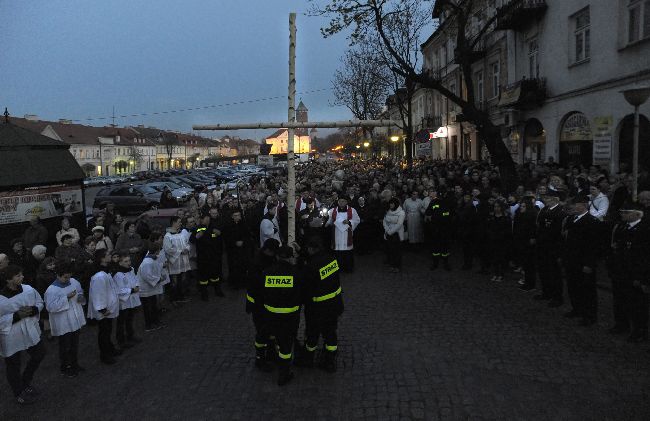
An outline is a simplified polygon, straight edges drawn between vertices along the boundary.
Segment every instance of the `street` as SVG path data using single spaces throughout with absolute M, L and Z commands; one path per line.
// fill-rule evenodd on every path
M 296 380 L 282 389 L 275 384 L 276 373 L 260 373 L 253 366 L 253 331 L 251 321 L 244 311 L 244 293 L 226 289 L 226 298 L 203 303 L 194 296 L 192 302 L 166 314 L 167 329 L 143 334 L 144 342 L 122 355 L 115 366 L 100 366 L 96 342 L 96 327 L 85 327 L 81 337 L 80 362 L 88 371 L 71 380 L 59 375 L 56 342 L 47 342 L 48 354 L 33 383 L 43 394 L 33 406 L 21 407 L 12 400 L 6 381 L 0 382 L 0 419 L 131 419 L 135 414 L 142 419 L 226 419 L 230 420 L 269 419 L 449 419 L 548 419 L 577 420 L 593 419 L 642 420 L 649 416 L 650 356 L 647 343 L 639 346 L 626 343 L 623 337 L 612 337 L 605 331 L 611 324 L 611 294 L 600 290 L 601 312 L 598 325 L 591 328 L 576 327 L 576 322 L 562 317 L 563 309 L 551 309 L 517 289 L 513 277 L 502 283 L 489 282 L 485 276 L 461 270 L 428 272 L 424 254 L 406 253 L 403 273 L 390 275 L 380 263 L 382 256 L 378 253 L 358 259 L 356 273 L 342 277 L 346 308 L 339 329 L 339 371 L 335 374 L 296 368 Z M 139 328 L 142 333 L 142 315 L 137 314 Z

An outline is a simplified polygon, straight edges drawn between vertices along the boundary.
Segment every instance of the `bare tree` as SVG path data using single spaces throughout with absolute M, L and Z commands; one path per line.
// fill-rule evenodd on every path
M 167 157 L 168 165 L 168 169 L 172 169 L 172 162 L 173 158 L 174 147 L 178 145 L 179 143 L 175 135 L 165 133 L 161 133 L 161 139 L 160 144 L 164 146 Z
M 357 46 L 347 51 L 341 61 L 341 66 L 335 73 L 332 83 L 335 100 L 333 104 L 347 107 L 356 119 L 363 120 L 370 120 L 379 118 L 384 106 L 386 96 L 391 86 L 390 82 L 392 75 L 385 61 L 376 49 L 372 48 L 367 44 L 358 44 Z M 363 128 L 363 134 L 365 138 L 373 139 L 373 132 L 371 128 Z
M 312 14 L 331 17 L 329 25 L 321 30 L 325 37 L 331 36 L 349 28 L 354 29 L 350 36 L 352 43 L 371 37 L 377 37 L 392 61 L 392 71 L 419 87 L 437 91 L 453 103 L 460 107 L 465 120 L 475 125 L 491 155 L 494 164 L 498 165 L 502 175 L 509 184 L 516 179 L 515 165 L 509 152 L 502 140 L 500 128 L 492 123 L 489 113 L 481 108 L 475 101 L 476 96 L 472 73 L 472 65 L 475 61 L 476 53 L 489 33 L 493 31 L 498 14 L 488 18 L 476 25 L 471 24 L 474 14 L 483 4 L 483 0 L 438 0 L 434 1 L 420 0 L 330 0 L 324 7 L 312 4 Z M 444 84 L 441 75 L 429 69 L 422 70 L 413 65 L 408 52 L 399 46 L 398 39 L 392 34 L 391 21 L 397 17 L 407 13 L 414 8 L 426 9 L 432 19 L 434 11 L 447 14 L 448 30 L 455 34 L 456 48 L 454 52 L 454 60 L 460 67 L 465 89 L 459 89 L 459 94 L 454 93 Z M 512 3 L 520 3 L 524 0 L 512 0 Z
M 131 147 L 130 145 L 128 152 L 129 160 L 133 162 L 133 170 L 134 172 L 136 167 L 137 169 L 143 160 L 144 156 L 143 154 L 136 146 L 132 145 Z

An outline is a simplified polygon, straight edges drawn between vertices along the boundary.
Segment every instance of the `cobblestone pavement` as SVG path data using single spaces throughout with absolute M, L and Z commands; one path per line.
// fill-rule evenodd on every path
M 31 419 L 222 419 L 226 420 L 361 419 L 491 419 L 604 420 L 650 419 L 650 362 L 649 345 L 632 345 L 605 332 L 611 322 L 609 293 L 601 292 L 602 317 L 597 327 L 583 328 L 560 316 L 564 309 L 551 309 L 532 299 L 533 294 L 519 291 L 513 278 L 498 285 L 472 272 L 428 272 L 424 256 L 405 254 L 405 261 L 414 262 L 399 275 L 387 274 L 378 254 L 357 259 L 357 272 L 343 279 L 346 309 L 340 325 L 339 372 L 333 375 L 316 370 L 296 369 L 296 380 L 282 389 L 275 384 L 275 374 L 260 373 L 253 367 L 252 326 L 243 309 L 243 292 L 228 291 L 226 298 L 205 303 L 196 300 L 166 315 L 167 329 L 144 334 L 144 343 L 124 354 L 114 367 L 99 365 L 95 327 L 86 327 L 82 336 L 80 361 L 88 370 L 76 379 L 66 379 L 58 375 L 56 342 L 47 343 L 49 353 L 34 382 L 43 391 L 40 401 L 29 407 L 20 407 L 11 400 L 6 380 L 0 379 L 0 420 Z

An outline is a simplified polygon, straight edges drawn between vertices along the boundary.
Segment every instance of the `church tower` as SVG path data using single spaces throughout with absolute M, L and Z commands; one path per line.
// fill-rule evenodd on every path
M 299 122 L 308 122 L 308 110 L 302 101 L 300 101 L 298 106 L 296 109 L 296 121 Z

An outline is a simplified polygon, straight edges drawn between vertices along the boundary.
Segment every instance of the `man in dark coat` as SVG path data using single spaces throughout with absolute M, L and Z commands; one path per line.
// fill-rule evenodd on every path
M 244 287 L 247 274 L 247 268 L 252 256 L 253 244 L 253 238 L 251 233 L 248 228 L 242 220 L 242 211 L 239 209 L 234 209 L 231 214 L 231 223 L 224 228 L 224 241 L 227 253 L 228 267 L 228 281 L 231 286 L 237 289 Z
M 615 226 L 612 233 L 611 250 L 608 262 L 609 269 L 612 280 L 613 305 L 615 325 L 609 332 L 615 334 L 628 332 L 632 328 L 628 341 L 637 343 L 648 339 L 648 298 L 644 291 L 644 287 L 650 282 L 650 275 L 648 259 L 650 255 L 650 226 L 642 220 L 644 213 L 640 204 L 629 202 L 620 207 L 620 218 L 622 222 Z
M 568 218 L 565 224 L 566 238 L 565 242 L 564 263 L 567 280 L 567 288 L 572 310 L 564 315 L 569 318 L 582 317 L 581 326 L 591 326 L 597 322 L 597 294 L 595 272 L 599 250 L 600 238 L 598 238 L 600 222 L 589 213 L 589 198 L 585 196 L 578 196 L 574 201 L 572 214 Z
M 28 227 L 24 233 L 23 238 L 23 244 L 26 250 L 31 251 L 35 245 L 42 245 L 47 246 L 48 238 L 48 232 L 46 228 L 42 224 L 39 216 L 32 216 L 30 220 L 30 227 Z
M 533 298 L 537 300 L 549 300 L 548 307 L 558 307 L 562 305 L 563 301 L 563 284 L 560 263 L 563 239 L 562 234 L 562 225 L 566 215 L 564 209 L 559 202 L 559 194 L 550 192 L 543 197 L 545 207 L 541 209 L 537 217 L 536 245 L 537 263 L 538 271 L 542 287 L 542 293 Z

